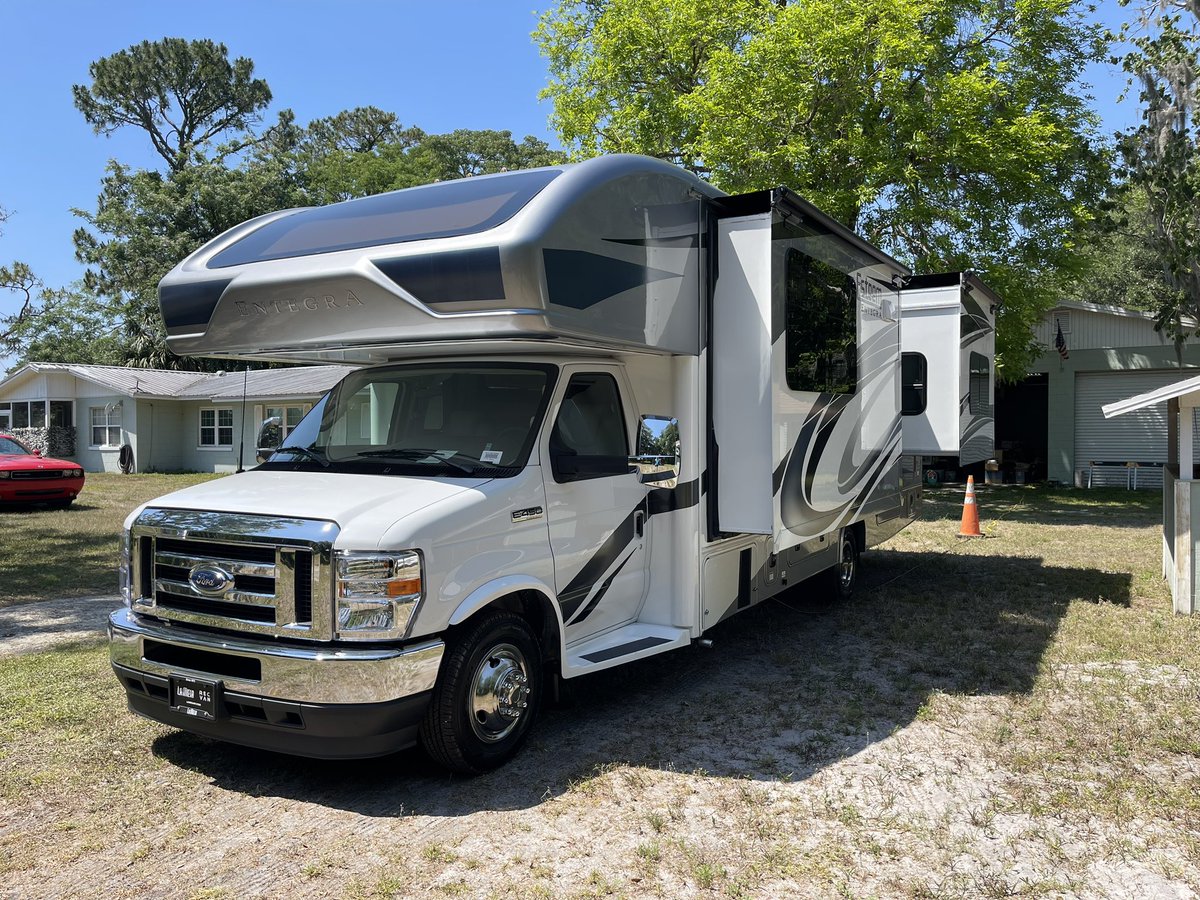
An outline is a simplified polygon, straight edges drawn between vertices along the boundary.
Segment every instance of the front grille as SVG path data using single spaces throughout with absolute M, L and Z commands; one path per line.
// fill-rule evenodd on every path
M 237 620 L 276 624 L 276 610 L 272 607 L 227 602 L 209 598 L 197 598 L 159 590 L 155 596 L 157 604 L 160 608 L 194 612 L 206 615 L 216 615 Z
M 138 589 L 133 611 L 197 625 L 289 637 L 325 640 L 332 638 L 331 579 L 332 538 L 337 529 L 330 523 L 205 512 L 148 509 L 134 525 L 133 585 Z M 323 611 L 314 619 L 314 609 Z
M 19 471 L 10 472 L 10 478 L 14 480 L 27 480 L 60 479 L 63 477 L 59 470 L 31 470 Z
M 313 553 L 306 551 L 297 551 L 296 556 L 294 591 L 295 595 L 295 610 L 297 622 L 312 622 L 313 582 Z

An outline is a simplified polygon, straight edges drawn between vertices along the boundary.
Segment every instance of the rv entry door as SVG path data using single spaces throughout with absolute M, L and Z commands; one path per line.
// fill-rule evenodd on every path
M 623 378 L 618 369 L 597 365 L 565 366 L 559 385 L 555 418 L 544 441 L 543 452 L 547 516 L 556 583 L 568 644 L 638 619 L 647 587 L 646 489 L 630 462 L 629 423 L 633 420 L 622 401 Z

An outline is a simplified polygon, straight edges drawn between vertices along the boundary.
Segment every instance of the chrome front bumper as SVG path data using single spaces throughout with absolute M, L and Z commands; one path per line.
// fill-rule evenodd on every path
M 110 615 L 108 629 L 112 664 L 163 678 L 182 672 L 220 680 L 227 690 L 255 696 L 312 704 L 367 704 L 388 702 L 430 691 L 434 687 L 445 645 L 438 639 L 400 648 L 354 648 L 306 647 L 192 631 L 183 626 L 150 620 L 121 607 Z M 258 669 L 258 677 L 233 674 Z M 151 652 L 159 661 L 147 658 L 147 641 Z

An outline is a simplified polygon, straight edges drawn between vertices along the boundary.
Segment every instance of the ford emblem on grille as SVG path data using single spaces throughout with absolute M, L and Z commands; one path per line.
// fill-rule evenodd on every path
M 234 575 L 223 568 L 212 564 L 200 564 L 190 569 L 188 579 L 190 584 L 197 592 L 214 597 L 221 596 L 234 584 Z

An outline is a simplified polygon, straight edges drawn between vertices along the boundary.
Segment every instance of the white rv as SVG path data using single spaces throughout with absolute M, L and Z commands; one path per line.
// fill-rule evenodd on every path
M 161 308 L 173 350 L 228 358 L 359 364 L 256 469 L 159 498 L 134 512 L 126 523 L 122 568 L 126 605 L 110 617 L 111 660 L 134 712 L 181 728 L 246 745 L 326 758 L 378 756 L 419 742 L 440 762 L 457 771 L 481 772 L 508 759 L 525 739 L 549 678 L 571 678 L 688 645 L 720 621 L 812 575 L 836 595 L 853 589 L 860 551 L 901 530 L 914 516 L 921 485 L 911 458 L 902 457 L 899 288 L 906 269 L 783 188 L 731 197 L 674 166 L 641 157 L 613 156 L 576 164 L 430 185 L 319 208 L 282 211 L 235 227 L 183 261 L 160 284 Z M 669 430 L 670 449 L 638 447 Z
M 915 276 L 907 280 L 901 293 L 903 394 L 902 403 L 904 453 L 927 456 L 955 456 L 962 465 L 984 461 L 994 455 L 994 384 L 995 322 L 1001 299 L 971 271 Z M 957 354 L 946 350 L 958 346 Z

